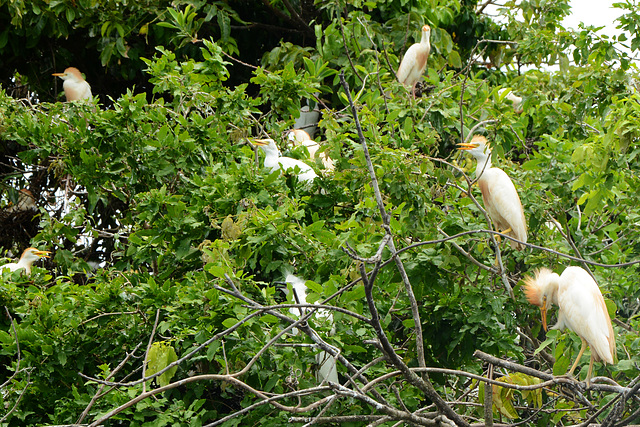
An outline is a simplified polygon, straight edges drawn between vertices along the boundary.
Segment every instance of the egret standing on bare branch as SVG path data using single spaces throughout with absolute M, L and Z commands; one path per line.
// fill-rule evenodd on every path
M 90 86 L 86 81 L 78 69 L 74 67 L 70 67 L 65 69 L 64 73 L 55 73 L 51 75 L 59 77 L 64 80 L 63 87 L 67 101 L 75 101 L 87 99 L 91 99 L 92 95 Z
M 522 205 L 515 186 L 507 174 L 499 168 L 491 167 L 491 153 L 486 140 L 483 136 L 475 135 L 470 143 L 460 143 L 458 149 L 467 151 L 477 159 L 476 178 L 481 191 L 485 209 L 499 231 L 525 243 L 527 239 L 527 226 Z M 525 245 L 512 241 L 511 246 L 516 249 L 523 249 Z
M 397 71 L 397 77 L 399 82 L 407 86 L 411 86 L 414 99 L 415 97 L 415 87 L 425 71 L 430 51 L 430 26 L 425 24 L 422 28 L 422 37 L 420 43 L 416 43 L 409 47 L 404 56 Z
M 597 284 L 587 271 L 577 266 L 566 267 L 561 276 L 545 268 L 536 271 L 535 277 L 528 277 L 524 279 L 526 296 L 529 302 L 540 307 L 541 311 L 543 327 L 547 331 L 547 311 L 551 304 L 559 305 L 558 322 L 551 328 L 561 330 L 568 328 L 577 334 L 582 342 L 581 348 L 575 362 L 569 371 L 569 376 L 573 373 L 587 345 L 591 348 L 591 356 L 586 381 L 589 385 L 594 362 L 599 361 L 610 364 L 614 364 L 615 346 L 615 339 L 609 314 L 603 297 Z
M 20 259 L 17 263 L 10 263 L 0 266 L 0 269 L 3 270 L 7 269 L 11 271 L 16 271 L 22 269 L 24 269 L 27 275 L 30 275 L 31 271 L 31 267 L 33 263 L 43 257 L 47 258 L 50 253 L 49 251 L 42 251 L 32 247 L 25 249 Z
M 317 366 L 316 376 L 319 383 L 326 381 L 330 381 L 335 383 L 339 383 L 335 357 L 324 351 L 320 351 L 315 357 Z M 290 273 L 286 273 L 285 282 L 291 285 L 295 296 L 294 301 L 297 303 L 306 304 L 306 281 Z M 318 309 L 316 312 L 316 319 L 320 321 L 322 320 L 330 322 L 333 326 L 329 335 L 335 334 L 335 327 L 333 324 L 333 316 L 331 312 L 325 309 Z M 304 314 L 305 309 L 290 308 L 290 313 L 296 316 Z

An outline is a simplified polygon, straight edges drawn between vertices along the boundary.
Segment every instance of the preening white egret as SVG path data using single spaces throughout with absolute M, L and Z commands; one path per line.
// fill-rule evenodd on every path
M 19 261 L 16 263 L 10 263 L 0 266 L 0 269 L 4 270 L 7 269 L 11 271 L 16 271 L 22 269 L 24 269 L 27 275 L 30 275 L 31 271 L 31 267 L 33 263 L 43 257 L 47 258 L 51 252 L 47 251 L 42 251 L 32 247 L 25 249 L 22 254 Z
M 265 155 L 264 166 L 270 168 L 272 172 L 281 169 L 285 171 L 289 170 L 293 170 L 297 167 L 299 168 L 298 177 L 299 181 L 312 182 L 317 176 L 317 175 L 311 166 L 299 160 L 288 157 L 281 156 L 281 154 L 273 139 L 257 139 L 252 141 L 253 144 L 259 146 L 263 151 Z
M 57 76 L 64 80 L 63 87 L 67 101 L 75 101 L 87 99 L 91 99 L 92 95 L 90 86 L 86 81 L 78 69 L 74 67 L 69 67 L 62 73 L 54 73 L 53 76 Z
M 570 266 L 565 269 L 561 275 L 544 268 L 537 271 L 534 277 L 525 277 L 525 293 L 529 302 L 540 307 L 541 311 L 543 327 L 547 330 L 547 311 L 552 303 L 559 307 L 557 324 L 551 328 L 561 330 L 568 328 L 577 334 L 582 342 L 581 348 L 575 361 L 568 373 L 572 374 L 578 364 L 587 344 L 591 349 L 591 356 L 586 381 L 589 385 L 594 362 L 599 361 L 610 364 L 614 364 L 615 346 L 615 339 L 609 314 L 603 297 L 597 284 L 587 271 L 578 266 Z
M 397 72 L 397 79 L 403 84 L 412 88 L 412 94 L 415 98 L 415 87 L 425 71 L 430 51 L 430 29 L 429 25 L 422 26 L 422 34 L 421 41 L 410 46 L 406 52 L 401 62 Z
M 470 143 L 460 143 L 458 149 L 467 151 L 477 159 L 476 178 L 481 191 L 485 209 L 499 231 L 526 243 L 527 239 L 527 227 L 523 209 L 519 196 L 513 183 L 508 175 L 499 168 L 491 166 L 491 153 L 485 137 L 476 134 Z M 514 241 L 510 241 L 512 247 L 516 249 L 524 249 L 524 246 Z
M 339 382 L 336 365 L 336 359 L 331 355 L 324 351 L 320 351 L 315 357 L 318 368 L 316 376 L 319 383 L 326 381 Z M 306 303 L 306 292 L 307 288 L 305 284 L 306 281 L 288 272 L 285 277 L 285 282 L 291 284 L 293 291 L 297 296 L 297 300 L 302 304 Z M 318 309 L 315 314 L 316 320 L 330 322 L 333 326 L 333 316 L 330 311 L 323 309 Z M 289 312 L 297 317 L 304 313 L 304 309 L 290 308 Z M 330 333 L 332 336 L 335 332 L 335 325 Z

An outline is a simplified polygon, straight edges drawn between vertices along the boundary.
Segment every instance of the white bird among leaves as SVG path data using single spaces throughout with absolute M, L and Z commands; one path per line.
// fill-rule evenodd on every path
M 397 72 L 398 81 L 406 86 L 411 86 L 414 99 L 415 97 L 415 87 L 425 71 L 431 47 L 430 44 L 430 26 L 425 24 L 422 28 L 422 34 L 421 41 L 410 46 L 406 52 L 401 62 Z
M 11 271 L 16 271 L 22 269 L 24 269 L 27 275 L 31 275 L 31 268 L 33 263 L 41 258 L 47 258 L 51 252 L 47 251 L 44 251 L 31 247 L 26 249 L 25 249 L 17 263 L 10 263 L 0 266 L 0 269 L 4 270 L 7 269 Z
M 53 76 L 59 77 L 64 80 L 63 87 L 67 102 L 68 101 L 77 101 L 87 99 L 91 99 L 92 95 L 90 86 L 86 81 L 78 69 L 74 67 L 69 67 L 62 73 L 54 73 Z
M 339 382 L 336 365 L 336 358 L 324 351 L 320 351 L 315 357 L 318 368 L 316 374 L 317 379 L 319 383 L 330 381 L 335 383 Z M 297 298 L 293 299 L 301 304 L 306 304 L 306 281 L 288 272 L 285 276 L 285 282 L 291 284 L 293 291 Z M 333 316 L 330 311 L 323 309 L 316 310 L 316 320 L 329 322 L 333 325 Z M 294 308 L 290 308 L 290 313 L 297 317 L 304 314 L 304 309 Z M 330 335 L 335 334 L 335 326 L 333 326 L 330 332 Z
M 265 155 L 264 166 L 270 168 L 272 172 L 282 169 L 283 171 L 299 169 L 299 171 L 297 175 L 299 180 L 309 183 L 313 181 L 318 176 L 315 172 L 312 167 L 299 160 L 288 157 L 281 156 L 281 154 L 273 139 L 257 139 L 251 142 L 260 147 L 263 151 Z
M 615 346 L 615 340 L 610 317 L 608 313 L 604 299 L 597 284 L 587 271 L 578 266 L 570 266 L 565 269 L 561 275 L 544 268 L 537 271 L 534 277 L 528 277 L 524 279 L 526 296 L 529 302 L 540 307 L 541 311 L 543 327 L 547 330 L 547 310 L 553 303 L 559 307 L 557 324 L 551 328 L 561 330 L 568 328 L 574 332 L 580 337 L 582 344 L 578 355 L 568 374 L 572 375 L 588 344 L 591 349 L 591 356 L 586 381 L 588 385 L 591 378 L 594 362 L 599 361 L 610 364 L 614 364 Z
M 515 95 L 511 89 L 501 88 L 498 92 L 499 96 L 502 97 L 502 95 L 505 91 L 509 91 L 504 97 L 507 101 L 511 102 L 514 112 L 518 113 L 522 113 L 523 111 L 522 105 L 523 101 L 522 97 Z
M 458 143 L 458 149 L 467 151 L 477 159 L 476 178 L 481 191 L 485 209 L 498 230 L 502 233 L 511 236 L 520 241 L 526 243 L 527 239 L 527 225 L 522 205 L 516 189 L 511 179 L 504 171 L 499 168 L 491 166 L 491 153 L 485 137 L 476 134 L 470 143 Z M 524 245 L 510 240 L 511 247 L 519 250 L 524 249 Z
M 316 141 L 312 140 L 307 132 L 301 129 L 294 129 L 288 133 L 288 139 L 294 146 L 298 145 L 302 145 L 306 147 L 309 154 L 310 159 L 315 159 L 317 151 L 319 150 L 320 146 Z M 319 157 L 325 169 L 330 172 L 335 170 L 334 162 L 325 152 L 321 152 L 318 157 Z

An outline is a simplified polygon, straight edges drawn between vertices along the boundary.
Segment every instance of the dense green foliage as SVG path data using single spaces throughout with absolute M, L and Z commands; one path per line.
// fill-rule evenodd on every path
M 55 253 L 29 276 L 2 271 L 0 337 L 0 418 L 6 426 L 90 423 L 122 405 L 126 406 L 102 425 L 206 425 L 234 413 L 223 425 L 283 425 L 293 416 L 318 416 L 321 406 L 296 415 L 289 408 L 308 405 L 334 392 L 317 389 L 300 398 L 291 396 L 236 414 L 265 397 L 316 387 L 313 337 L 289 332 L 272 342 L 290 323 L 283 319 L 296 302 L 280 283 L 287 271 L 309 280 L 307 303 L 323 302 L 336 307 L 332 325 L 317 315 L 308 324 L 358 370 L 382 355 L 363 287 L 360 268 L 374 269 L 347 253 L 348 246 L 362 257 L 373 257 L 386 234 L 366 158 L 340 76 L 349 84 L 389 221 L 389 230 L 418 303 L 422 335 L 418 340 L 410 300 L 389 248 L 382 250 L 383 265 L 374 277 L 373 297 L 385 335 L 409 367 L 420 366 L 418 343 L 423 342 L 426 366 L 486 375 L 486 365 L 473 354 L 477 350 L 561 376 L 581 348 L 576 334 L 541 331 L 538 309 L 528 303 L 521 292 L 522 277 L 543 265 L 560 272 L 568 265 L 589 265 L 616 316 L 617 362 L 614 366 L 596 365 L 597 373 L 627 387 L 638 374 L 640 289 L 638 278 L 640 198 L 640 98 L 634 85 L 635 66 L 620 48 L 626 37 L 608 39 L 588 28 L 575 32 L 560 25 L 570 10 L 565 0 L 507 2 L 500 21 L 492 19 L 473 2 L 446 0 L 170 2 L 0 1 L 0 148 L 2 250 L 14 256 L 30 245 Z M 502 243 L 499 272 L 488 222 L 472 198 L 480 194 L 464 176 L 476 166 L 454 148 L 478 122 L 494 147 L 494 160 L 516 183 L 528 222 L 530 247 L 518 252 Z M 320 176 L 308 186 L 292 174 L 261 168 L 263 154 L 249 140 L 269 135 L 285 152 L 287 131 L 308 102 L 322 112 L 315 138 L 337 166 L 334 173 L 311 161 Z M 493 387 L 494 415 L 505 421 L 530 419 L 532 425 L 573 424 L 594 414 L 582 401 L 551 391 L 514 391 Z M 423 24 L 431 25 L 431 56 L 416 100 L 396 81 L 394 71 Z M 451 373 L 439 372 L 428 375 L 436 390 L 447 401 L 465 400 L 479 405 L 451 405 L 464 420 L 483 419 L 484 386 Z M 432 404 L 419 387 L 398 375 L 366 395 L 411 414 Z M 82 69 L 97 96 L 92 103 L 49 102 L 59 98 L 51 73 L 68 65 Z M 390 415 L 369 402 L 342 395 L 326 406 L 322 416 Z M 25 187 L 33 193 L 39 211 L 18 215 L 9 213 Z M 508 384 L 538 384 L 534 376 L 495 370 L 494 377 Z M 365 369 L 369 381 L 397 369 L 383 358 Z M 630 31 L 640 25 L 634 2 L 627 1 L 621 25 Z M 524 98 L 523 113 L 515 112 L 498 89 L 510 88 Z M 595 391 L 588 398 L 597 409 L 618 394 Z M 153 380 L 128 384 L 159 371 L 177 359 L 181 362 Z M 616 418 L 626 418 L 639 408 L 631 401 Z M 162 393 L 131 403 L 132 399 L 160 386 Z M 285 155 L 306 160 L 305 148 L 294 148 Z M 342 385 L 354 373 L 338 362 Z M 366 420 L 349 419 L 343 425 L 367 425 Z M 584 356 L 579 378 L 585 377 L 588 356 Z M 634 37 L 629 46 L 635 54 L 640 46 Z M 127 383 L 105 386 L 94 379 Z M 262 312 L 258 306 L 285 306 Z M 474 230 L 450 241 L 443 238 Z

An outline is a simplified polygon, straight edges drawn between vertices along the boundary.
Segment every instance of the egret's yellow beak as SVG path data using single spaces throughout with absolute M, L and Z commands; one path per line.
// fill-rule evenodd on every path
M 259 139 L 254 139 L 256 140 L 251 140 L 251 143 L 258 146 L 262 146 L 269 145 L 269 140 Z
M 460 150 L 470 150 L 478 147 L 478 144 L 472 143 L 460 143 L 456 144 L 458 145 L 457 149 Z
M 52 76 L 62 77 L 65 76 L 65 73 L 53 73 Z
M 47 258 L 49 258 L 50 251 L 42 251 L 38 250 L 38 251 L 33 252 L 40 257 Z

